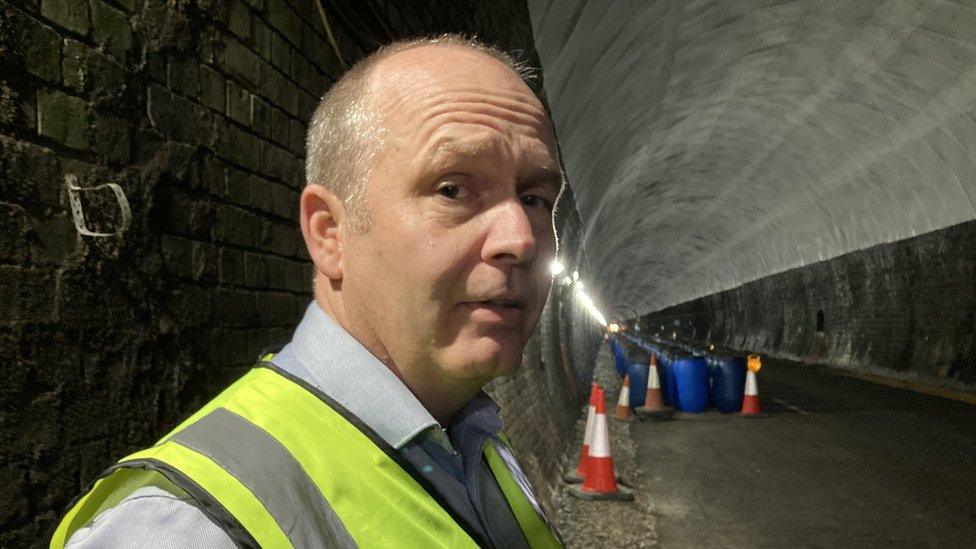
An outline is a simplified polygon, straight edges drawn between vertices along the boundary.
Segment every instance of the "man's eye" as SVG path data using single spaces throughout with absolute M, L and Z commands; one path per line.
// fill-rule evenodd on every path
M 450 199 L 454 199 L 463 198 L 465 195 L 465 191 L 461 186 L 454 184 L 444 184 L 439 187 L 437 191 L 440 195 Z
M 520 198 L 523 204 L 529 207 L 533 207 L 542 206 L 549 210 L 553 209 L 552 208 L 552 204 L 546 199 L 540 196 L 536 195 L 524 195 Z

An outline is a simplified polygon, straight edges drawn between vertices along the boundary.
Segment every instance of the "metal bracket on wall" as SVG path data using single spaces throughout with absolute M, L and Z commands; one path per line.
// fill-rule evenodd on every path
M 120 235 L 127 229 L 131 221 L 131 212 L 128 200 L 120 186 L 114 183 L 107 183 L 91 187 L 79 187 L 77 177 L 73 174 L 66 174 L 65 180 L 74 223 L 78 233 L 84 236 L 105 237 Z M 107 187 L 113 192 L 120 210 L 121 220 L 114 232 L 108 233 L 92 231 L 87 227 L 81 202 L 80 195 L 83 192 L 97 191 Z

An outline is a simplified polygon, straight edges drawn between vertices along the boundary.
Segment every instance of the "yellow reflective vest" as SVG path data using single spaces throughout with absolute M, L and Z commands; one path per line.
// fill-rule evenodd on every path
M 442 501 L 428 481 L 394 450 L 334 401 L 265 361 L 254 368 L 152 447 L 127 456 L 106 471 L 70 508 L 55 532 L 50 547 L 61 548 L 76 530 L 92 522 L 97 514 L 113 506 L 140 487 L 148 474 L 158 472 L 195 498 L 201 509 L 240 545 L 264 547 L 475 547 L 486 544 Z M 483 454 L 531 547 L 562 547 L 560 540 L 533 500 L 505 436 L 486 441 Z

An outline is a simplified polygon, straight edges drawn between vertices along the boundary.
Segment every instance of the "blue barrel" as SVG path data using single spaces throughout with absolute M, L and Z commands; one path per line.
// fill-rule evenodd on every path
M 662 398 L 666 406 L 677 407 L 676 400 L 676 389 L 675 382 L 671 367 L 672 362 L 670 353 L 666 352 L 662 352 L 658 366 L 662 392 Z
M 627 370 L 627 375 L 629 376 L 630 398 L 630 407 L 635 408 L 645 405 L 646 395 L 647 380 L 648 378 L 649 366 L 640 362 L 629 362 Z
M 675 407 L 682 412 L 697 413 L 703 412 L 707 408 L 709 400 L 709 382 L 706 362 L 703 357 L 698 357 L 683 355 L 672 359 L 671 364 L 671 374 L 674 378 L 676 403 Z
M 661 394 L 665 404 L 674 408 L 678 408 L 678 387 L 675 383 L 674 378 L 674 372 L 671 368 L 674 352 L 670 350 L 661 353 L 661 361 L 658 365 L 660 366 L 658 374 L 661 379 Z
M 607 341 L 609 342 L 614 358 L 614 366 L 621 378 L 625 375 L 627 363 L 626 355 L 621 345 L 612 339 Z
M 746 377 L 746 358 L 739 356 L 718 355 L 713 358 L 709 374 L 711 379 L 711 386 L 710 399 L 712 406 L 723 413 L 735 413 L 741 411 Z
M 673 361 L 671 356 L 668 357 L 668 366 L 665 380 L 665 391 L 667 395 L 668 405 L 674 408 L 679 408 L 679 398 L 677 388 L 677 384 L 673 367 Z

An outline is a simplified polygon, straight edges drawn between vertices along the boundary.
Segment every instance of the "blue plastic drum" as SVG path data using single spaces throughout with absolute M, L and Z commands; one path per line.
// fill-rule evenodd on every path
M 668 405 L 674 408 L 679 408 L 677 385 L 673 368 L 673 362 L 669 355 L 667 372 L 664 381 L 664 391 L 667 395 Z
M 674 406 L 682 412 L 695 413 L 704 412 L 707 408 L 709 400 L 709 382 L 706 362 L 704 358 L 684 355 L 671 360 L 671 374 L 674 379 L 675 389 L 675 398 L 677 402 Z
M 646 395 L 646 391 L 649 366 L 638 362 L 629 362 L 627 370 L 627 374 L 629 377 L 629 385 L 630 389 L 629 393 L 630 405 L 633 408 L 639 407 L 645 405 Z
M 741 411 L 742 405 L 746 375 L 746 358 L 739 356 L 728 356 L 718 355 L 713 359 L 709 374 L 711 379 L 711 388 L 710 399 L 713 407 L 723 413 L 735 413 Z
M 665 353 L 659 352 L 657 355 L 657 370 L 660 384 L 662 400 L 664 405 L 670 406 L 670 402 L 667 387 L 668 371 L 669 373 L 667 357 Z
M 611 338 L 608 342 L 611 348 L 614 359 L 614 366 L 621 378 L 625 375 L 626 370 L 627 360 L 625 352 L 621 345 Z

